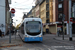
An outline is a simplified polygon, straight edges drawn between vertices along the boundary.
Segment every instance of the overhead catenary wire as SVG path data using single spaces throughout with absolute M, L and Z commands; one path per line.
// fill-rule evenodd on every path
M 17 9 L 24 10 L 29 9 L 30 10 L 32 8 L 14 8 Z M 34 0 L 33 0 L 32 4 L 36 1 Z M 25 5 L 20 5 L 23 6 L 27 6 Z M 31 5 L 30 3 L 29 5 Z M 20 2 L 20 4 L 21 4 L 21 3 Z M 28 5 L 28 4 L 27 3 L 27 5 Z
M 11 8 L 23 10 L 30 9 L 28 8 L 21 8 L 9 7 Z M 0 5 L 0 7 L 4 7 L 6 6 Z
M 19 6 L 18 4 L 22 4 L 27 1 L 29 1 L 30 0 L 26 0 L 26 1 L 24 1 L 20 3 L 15 3 Z
M 36 0 L 33 0 L 33 2 L 31 4 L 21 5 L 25 2 L 21 3 L 23 2 L 19 3 L 16 4 L 21 4 L 19 5 L 15 5 L 18 6 L 24 6 L 33 4 L 35 1 Z M 30 0 L 26 0 L 28 1 Z
M 18 9 L 23 10 L 30 9 L 28 8 L 15 8 L 14 6 L 14 9 Z M 13 8 L 12 6 L 11 8 Z
M 9 7 L 12 8 L 21 10 L 25 10 L 29 9 L 30 10 L 32 8 L 21 8 Z M 4 7 L 6 6 L 0 5 L 0 7 Z M 33 0 L 32 5 L 33 3 L 33 2 L 36 0 Z M 29 5 L 31 5 L 30 3 Z M 25 6 L 24 4 L 23 6 Z M 25 0 L 25 2 L 26 2 L 26 1 Z M 20 2 L 20 4 L 21 4 L 21 3 Z

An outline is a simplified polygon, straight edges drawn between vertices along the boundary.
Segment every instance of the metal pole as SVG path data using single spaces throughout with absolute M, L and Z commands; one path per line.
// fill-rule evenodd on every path
M 11 27 L 10 29 L 11 25 L 11 19 L 10 21 L 9 32 L 9 43 L 11 43 Z
M 64 19 L 62 22 L 63 26 L 62 30 L 63 32 L 62 31 L 63 35 L 63 41 L 64 39 Z
M 72 41 L 72 22 L 70 22 L 71 14 L 71 0 L 69 0 L 69 37 L 70 35 L 69 40 Z
M 65 18 L 64 13 L 64 0 L 63 1 L 62 5 L 63 3 L 62 8 L 62 12 L 63 10 L 62 14 L 63 18 L 62 21 L 62 29 L 63 37 L 62 37 L 64 41 L 64 19 L 65 21 L 64 16 Z
M 9 32 L 9 43 L 11 43 L 11 11 L 10 13 L 10 21 Z

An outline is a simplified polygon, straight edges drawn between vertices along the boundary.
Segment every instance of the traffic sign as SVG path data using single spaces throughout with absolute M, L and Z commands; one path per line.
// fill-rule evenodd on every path
M 71 23 L 73 20 L 73 18 L 70 18 Z
M 13 13 L 11 13 L 11 17 L 15 16 L 15 14 Z
M 11 13 L 15 13 L 15 9 L 13 7 L 11 10 Z

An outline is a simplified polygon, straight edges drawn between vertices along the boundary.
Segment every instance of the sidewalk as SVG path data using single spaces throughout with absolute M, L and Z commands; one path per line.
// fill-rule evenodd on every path
M 11 43 L 9 43 L 9 36 L 5 36 L 5 37 L 0 38 L 0 48 L 7 47 L 16 46 L 24 44 L 23 43 L 19 36 L 16 36 L 16 40 L 14 35 L 13 37 L 12 35 L 11 39 Z
M 63 40 L 63 35 L 57 36 L 57 35 L 53 38 L 59 40 Z M 69 41 L 69 35 L 64 35 L 64 41 Z M 72 40 L 75 41 L 75 35 L 73 35 Z
M 56 35 L 54 35 L 53 39 L 59 41 L 59 42 L 71 45 L 74 45 L 75 48 L 75 35 L 73 38 L 72 36 L 72 41 L 69 40 L 69 35 L 64 35 L 64 41 L 63 39 L 63 35 L 60 35 L 59 37 Z

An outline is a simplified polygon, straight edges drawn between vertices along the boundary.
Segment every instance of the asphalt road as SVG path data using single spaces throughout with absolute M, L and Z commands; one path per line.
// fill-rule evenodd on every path
M 70 44 L 67 42 L 65 42 L 53 39 L 55 36 L 56 35 L 46 34 L 43 36 L 43 41 L 41 42 L 28 42 L 30 43 L 23 42 L 22 46 L 17 46 L 6 48 L 4 48 L 0 49 L 1 50 L 74 50 L 75 49 L 74 46 L 75 48 L 74 44 Z

